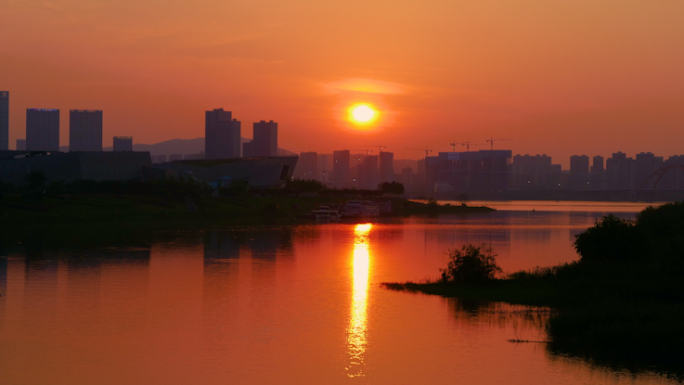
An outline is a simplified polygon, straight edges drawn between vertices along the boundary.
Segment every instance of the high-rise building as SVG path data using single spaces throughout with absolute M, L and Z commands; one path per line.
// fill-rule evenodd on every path
M 70 121 L 69 125 L 70 129 L 69 134 L 70 139 L 69 148 L 69 152 L 86 151 L 93 151 L 97 152 L 102 151 L 103 114 L 102 110 L 70 110 Z
M 312 179 L 317 180 L 319 179 L 318 172 L 318 154 L 315 152 L 302 152 L 299 157 L 296 167 L 295 173 L 295 177 L 300 178 L 298 179 L 308 180 Z
M 660 189 L 679 190 L 684 190 L 684 170 L 680 168 L 676 167 L 664 174 L 661 179 L 656 188 Z M 670 166 L 684 166 L 684 155 L 674 155 L 663 162 L 663 167 Z M 649 184 L 647 188 L 653 188 L 654 186 Z
M 604 162 L 604 158 L 601 156 L 594 156 L 592 161 L 590 181 L 590 189 L 595 190 L 599 190 L 604 188 L 604 177 L 605 173 Z
M 331 177 L 333 166 L 332 168 L 333 161 L 332 163 L 333 154 L 320 154 L 318 157 L 318 168 L 320 177 L 320 181 L 326 184 L 331 181 Z
M 266 122 L 262 120 L 262 121 L 253 124 L 253 139 L 251 143 L 245 143 L 243 146 L 243 153 L 245 157 L 274 157 L 278 155 L 278 127 L 276 122 L 272 121 Z
M 133 138 L 130 136 L 115 136 L 113 139 L 113 151 L 120 152 L 133 151 Z
M 511 163 L 512 175 L 512 188 L 516 190 L 541 190 L 558 189 L 561 177 L 561 166 L 552 164 L 552 158 L 546 154 L 540 155 L 532 155 L 526 154 L 524 155 L 515 155 Z
M 357 182 L 358 188 L 366 190 L 377 190 L 378 186 L 380 183 L 380 173 L 378 167 L 378 160 L 379 156 L 375 155 L 370 155 L 363 158 L 363 163 L 357 166 L 358 171 L 357 174 L 358 184 Z
M 59 109 L 27 109 L 26 126 L 26 147 L 28 151 L 59 151 L 59 132 L 60 128 Z
M 206 111 L 205 116 L 205 149 L 206 159 L 216 159 L 239 158 L 241 154 L 241 122 L 232 118 L 232 112 L 221 109 L 215 109 L 212 111 Z
M 576 174 L 589 173 L 589 157 L 585 155 L 572 155 L 570 162 L 570 172 Z
M 512 156 L 511 150 L 481 150 L 476 152 L 440 152 L 438 157 L 426 157 L 426 191 L 458 191 L 462 192 L 481 191 L 491 192 L 508 191 L 511 177 L 510 161 Z
M 653 173 L 664 165 L 664 161 L 663 157 L 657 157 L 651 152 L 646 153 L 642 152 L 642 153 L 637 154 L 634 164 L 634 188 L 642 188 L 651 189 L 655 187 L 655 179 L 653 178 L 649 179 Z
M 407 190 L 411 189 L 413 184 L 414 184 L 414 178 L 413 169 L 410 167 L 406 167 L 402 169 L 402 183 L 404 186 L 406 190 Z
M 382 150 L 379 154 L 379 183 L 390 182 L 394 181 L 393 153 L 389 152 L 382 152 Z
M 585 190 L 590 187 L 589 164 L 589 157 L 585 155 L 575 155 L 571 156 L 570 163 L 570 174 L 569 179 L 570 189 L 575 190 Z
M 621 152 L 612 153 L 612 157 L 606 160 L 606 173 L 605 184 L 606 188 L 615 190 L 622 189 L 630 189 L 634 187 L 634 159 L 626 157 L 626 154 Z
M 24 139 L 17 139 L 16 142 L 16 150 L 19 151 L 25 151 L 26 149 L 26 140 Z
M 333 151 L 333 160 L 332 181 L 336 187 L 346 187 L 350 180 L 350 151 L 348 150 Z
M 184 155 L 182 154 L 170 154 L 168 157 L 169 162 L 178 161 L 178 160 L 182 160 L 184 159 Z
M 377 190 L 380 183 L 380 177 L 378 165 L 379 161 L 379 156 L 366 156 L 363 160 L 363 164 L 356 167 L 360 170 L 359 171 L 357 176 L 358 182 L 359 189 Z
M 0 150 L 9 150 L 9 91 L 0 91 Z

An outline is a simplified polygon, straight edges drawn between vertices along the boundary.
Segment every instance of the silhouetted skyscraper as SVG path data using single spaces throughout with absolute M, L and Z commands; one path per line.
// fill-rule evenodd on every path
M 593 162 L 591 168 L 590 185 L 590 189 L 597 190 L 604 188 L 604 177 L 605 173 L 604 162 L 604 158 L 601 156 L 593 156 Z
M 380 178 L 378 164 L 379 156 L 366 156 L 363 161 L 363 164 L 358 167 L 359 171 L 359 175 L 356 177 L 360 180 L 358 185 L 360 189 L 366 189 L 373 190 L 377 189 L 380 182 Z
M 643 152 L 636 155 L 636 158 L 634 164 L 634 188 L 640 188 L 653 173 L 664 165 L 664 161 L 663 157 L 656 157 L 652 152 L 645 153 Z M 642 187 L 644 188 L 653 188 L 655 183 L 655 179 L 651 178 L 651 180 Z
M 253 139 L 251 143 L 245 143 L 243 146 L 243 153 L 245 157 L 274 157 L 278 155 L 278 127 L 276 122 L 272 121 L 266 122 L 262 120 L 262 121 L 253 124 Z
M 26 149 L 26 140 L 24 139 L 17 139 L 16 142 L 16 150 L 19 151 L 25 151 Z
M 333 160 L 332 162 L 333 154 L 320 154 L 318 157 L 318 168 L 320 177 L 320 181 L 324 183 L 328 183 L 331 179 L 332 172 L 333 166 L 332 168 Z
M 634 159 L 626 157 L 626 153 L 618 152 L 612 154 L 612 157 L 606 160 L 606 173 L 605 184 L 608 189 L 629 189 L 634 187 L 634 175 L 633 171 L 634 165 Z
M 26 126 L 26 145 L 28 151 L 59 151 L 59 132 L 60 126 L 59 109 L 27 109 Z
M 118 152 L 128 152 L 133 151 L 133 138 L 130 136 L 115 136 L 113 139 L 113 151 Z
M 0 91 L 0 150 L 9 150 L 9 91 Z
M 589 157 L 585 155 L 572 155 L 570 162 L 570 173 L 589 173 Z
M 69 149 L 70 152 L 85 151 L 91 151 L 98 152 L 102 151 L 103 114 L 102 110 L 70 110 L 70 129 L 69 134 L 70 138 Z
M 318 154 L 315 152 L 302 152 L 299 157 L 296 168 L 296 176 L 301 179 L 307 180 L 310 179 L 318 180 Z
M 512 186 L 514 189 L 525 190 L 557 189 L 560 182 L 561 174 L 561 166 L 552 164 L 552 158 L 545 154 L 541 155 L 537 154 L 532 156 L 526 154 L 524 155 L 515 155 L 511 164 L 512 172 Z
M 569 177 L 570 188 L 574 190 L 585 190 L 590 187 L 589 166 L 589 157 L 585 155 L 575 155 L 571 156 L 570 163 L 570 179 Z
M 349 183 L 350 175 L 350 151 L 348 150 L 333 151 L 333 161 L 332 180 L 335 186 L 342 187 Z
M 594 174 L 599 174 L 604 172 L 605 171 L 604 166 L 604 158 L 601 156 L 594 156 L 593 159 L 593 163 L 591 168 L 591 172 Z
M 393 153 L 389 152 L 379 152 L 379 183 L 390 182 L 394 181 L 393 157 Z
M 241 154 L 241 123 L 235 119 L 232 119 L 232 112 L 221 109 L 215 109 L 212 111 L 206 111 L 205 116 L 205 154 L 206 159 L 214 159 L 239 158 Z
M 405 188 L 407 190 L 411 189 L 412 186 L 414 182 L 414 178 L 413 169 L 410 167 L 406 167 L 402 169 L 402 181 L 401 181 Z

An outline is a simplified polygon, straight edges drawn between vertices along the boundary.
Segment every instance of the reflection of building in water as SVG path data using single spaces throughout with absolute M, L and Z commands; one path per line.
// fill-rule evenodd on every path
M 288 227 L 265 229 L 237 229 L 207 232 L 204 237 L 203 304 L 203 315 L 207 332 L 213 335 L 221 335 L 234 332 L 230 327 L 230 320 L 241 319 L 241 317 L 253 316 L 258 320 L 268 319 L 276 303 L 273 289 L 276 287 L 277 273 L 283 273 L 284 279 L 290 279 L 287 265 L 293 265 L 294 257 L 292 235 L 293 229 Z M 261 296 L 258 302 L 251 301 L 251 294 L 255 289 L 262 290 L 270 294 Z M 248 312 L 241 311 L 249 308 Z
M 12 293 L 12 309 L 23 312 L 28 318 L 41 319 L 48 323 L 59 322 L 57 308 L 65 306 L 80 310 L 76 312 L 68 312 L 63 315 L 63 322 L 70 322 L 70 316 L 82 319 L 100 311 L 99 306 L 104 297 L 124 300 L 146 288 L 146 282 L 149 271 L 148 267 L 150 254 L 149 250 L 133 249 L 134 250 L 97 248 L 66 248 L 52 244 L 41 236 L 34 236 L 24 241 L 24 249 L 11 254 L 8 269 L 6 290 Z M 127 311 L 134 309 L 130 305 Z M 135 274 L 136 270 L 142 273 Z M 5 293 L 0 291 L 4 298 Z
M 36 317 L 45 317 L 46 320 L 52 320 L 56 312 L 57 301 L 56 296 L 58 281 L 58 261 L 56 256 L 45 253 L 42 239 L 34 238 L 24 243 L 25 247 L 24 274 L 23 286 L 24 302 L 33 304 L 29 307 L 26 307 L 25 312 L 28 314 L 35 314 Z
M 99 303 L 101 294 L 101 278 L 102 260 L 97 252 L 89 252 L 84 250 L 83 252 L 75 255 L 70 255 L 66 258 L 67 272 L 67 303 L 69 307 L 84 309 L 84 311 L 91 311 L 96 308 Z
M 259 259 L 275 261 L 279 257 L 293 257 L 292 228 L 278 228 L 276 229 L 249 229 L 245 230 L 241 229 L 226 231 L 211 231 L 206 233 L 204 239 L 204 256 L 206 260 L 223 259 L 233 259 L 245 257 L 248 252 L 253 259 Z
M 215 295 L 226 297 L 233 286 L 230 280 L 241 271 L 245 270 L 250 277 L 256 282 L 261 282 L 266 285 L 272 285 L 275 279 L 276 269 L 276 263 L 290 263 L 293 259 L 292 228 L 286 227 L 271 229 L 240 229 L 221 231 L 210 231 L 205 234 L 204 243 L 205 299 Z M 246 264 L 239 261 L 245 259 L 251 262 Z
M 363 376 L 363 364 L 367 341 L 366 339 L 367 325 L 367 303 L 370 263 L 370 259 L 368 239 L 368 235 L 372 226 L 371 224 L 360 224 L 355 227 L 355 234 L 353 254 L 353 287 L 350 320 L 347 332 L 347 343 L 350 362 L 346 369 L 348 377 L 356 377 Z
M 297 227 L 294 231 L 293 237 L 295 238 L 298 245 L 315 246 L 320 244 L 321 236 L 321 227 L 317 225 L 310 226 L 305 226 Z
M 205 232 L 204 247 L 204 254 L 205 260 L 218 259 L 232 259 L 240 257 L 240 250 L 241 244 L 244 244 L 244 233 L 238 232 L 234 233 L 214 231 Z

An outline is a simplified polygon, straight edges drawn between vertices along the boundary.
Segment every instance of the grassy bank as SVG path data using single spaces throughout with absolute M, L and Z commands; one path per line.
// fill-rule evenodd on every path
M 575 245 L 581 257 L 579 262 L 554 267 L 514 273 L 503 278 L 456 282 L 446 279 L 425 283 L 389 283 L 383 284 L 389 289 L 484 301 L 497 301 L 534 306 L 547 306 L 554 309 L 545 326 L 549 341 L 548 348 L 551 353 L 576 355 L 598 364 L 637 370 L 654 369 L 678 376 L 684 375 L 684 331 L 680 325 L 684 315 L 684 231 L 684 204 L 677 203 L 646 210 L 640 214 L 636 222 L 622 221 L 613 217 L 603 220 L 580 235 Z
M 326 203 L 344 203 L 352 198 L 335 196 L 329 197 L 298 197 L 294 196 L 260 197 L 253 196 L 239 197 L 197 197 L 192 200 L 197 208 L 196 212 L 189 211 L 184 199 L 151 195 L 92 195 L 45 197 L 40 200 L 31 200 L 16 196 L 5 196 L 0 205 L 0 227 L 30 226 L 40 224 L 132 222 L 149 221 L 181 222 L 190 221 L 220 221 L 230 223 L 258 223 L 266 221 L 295 222 L 297 218 Z M 396 215 L 436 215 L 454 213 L 464 214 L 492 210 L 482 207 L 440 206 L 408 201 L 400 198 L 390 198 Z

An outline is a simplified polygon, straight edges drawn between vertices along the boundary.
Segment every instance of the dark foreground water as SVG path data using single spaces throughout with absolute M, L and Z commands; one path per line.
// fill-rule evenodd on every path
M 576 260 L 571 244 L 575 235 L 593 223 L 607 209 L 629 218 L 644 205 L 623 205 L 623 210 L 595 204 L 589 210 L 562 203 L 547 211 L 526 206 L 500 207 L 503 211 L 479 215 L 405 219 L 383 224 L 333 224 L 168 231 L 109 229 L 114 234 L 74 237 L 44 233 L 23 235 L 3 244 L 0 271 L 0 384 L 328 384 L 347 383 L 384 384 L 649 384 L 670 383 L 662 373 L 635 374 L 592 366 L 581 360 L 548 351 L 544 342 L 513 344 L 508 339 L 545 340 L 540 328 L 546 314 L 500 304 L 480 304 L 429 296 L 389 291 L 379 287 L 380 282 L 434 278 L 446 263 L 446 250 L 467 243 L 491 243 L 505 272 Z

